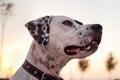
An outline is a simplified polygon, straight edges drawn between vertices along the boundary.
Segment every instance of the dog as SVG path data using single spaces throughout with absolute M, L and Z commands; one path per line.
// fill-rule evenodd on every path
M 74 58 L 76 58 L 80 59 L 85 58 L 90 55 L 94 53 L 98 48 L 99 45 L 101 41 L 102 33 L 102 26 L 99 24 L 84 24 L 81 22 L 71 18 L 64 16 L 45 16 L 38 19 L 30 21 L 27 23 L 25 25 L 33 38 L 34 39 L 32 43 L 27 56 L 24 63 L 23 64 L 17 71 L 14 75 L 10 80 L 63 80 L 63 79 L 59 77 L 60 72 L 63 67 L 65 66 L 68 61 Z

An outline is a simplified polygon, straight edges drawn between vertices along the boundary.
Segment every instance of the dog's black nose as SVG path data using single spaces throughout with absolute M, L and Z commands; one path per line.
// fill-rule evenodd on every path
M 102 26 L 99 24 L 93 24 L 92 26 L 91 24 L 91 29 L 95 31 L 102 31 Z

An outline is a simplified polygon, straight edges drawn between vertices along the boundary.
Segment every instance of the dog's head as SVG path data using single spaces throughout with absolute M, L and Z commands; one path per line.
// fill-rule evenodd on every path
M 83 58 L 90 55 L 90 54 L 94 53 L 97 49 L 99 44 L 100 44 L 102 33 L 102 26 L 99 24 L 87 24 L 83 25 L 82 23 L 78 21 L 65 16 L 47 16 L 40 18 L 29 22 L 25 25 L 28 29 L 30 33 L 33 37 L 40 45 L 45 45 L 43 46 L 48 47 L 50 48 L 52 52 L 60 54 L 73 58 Z

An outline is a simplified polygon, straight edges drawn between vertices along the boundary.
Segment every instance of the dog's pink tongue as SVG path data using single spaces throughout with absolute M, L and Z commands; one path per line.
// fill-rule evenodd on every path
M 68 49 L 67 52 L 74 52 L 79 53 L 80 52 L 80 48 L 70 48 L 72 49 Z

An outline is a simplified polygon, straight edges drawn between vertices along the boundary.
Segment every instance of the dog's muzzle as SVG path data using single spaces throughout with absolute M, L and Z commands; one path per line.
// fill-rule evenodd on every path
M 85 34 L 85 38 L 80 42 L 81 43 L 76 46 L 77 45 L 69 45 L 64 48 L 64 52 L 68 55 L 74 55 L 80 53 L 82 51 L 90 52 L 89 51 L 95 52 L 97 50 L 98 46 L 99 45 L 101 41 L 102 31 L 102 26 L 98 24 L 94 24 L 86 28 L 89 30 L 91 30 L 93 31 Z M 80 45 L 83 43 L 84 43 L 84 45 Z

